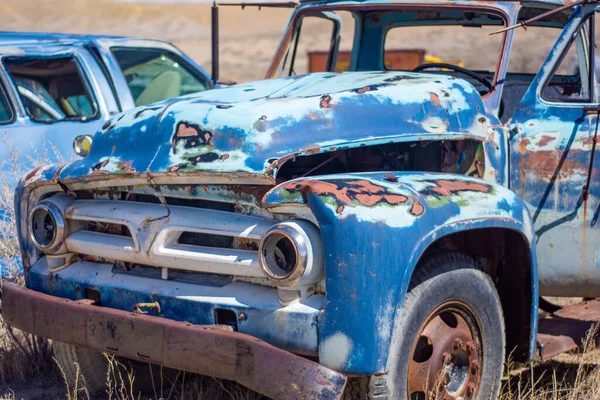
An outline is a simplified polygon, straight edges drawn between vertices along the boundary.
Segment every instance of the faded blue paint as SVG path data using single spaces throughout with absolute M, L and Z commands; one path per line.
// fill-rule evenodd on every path
M 469 83 L 452 77 L 402 72 L 362 72 L 350 74 L 325 73 L 262 81 L 206 92 L 127 112 L 107 123 L 96 135 L 91 152 L 87 157 L 70 163 L 60 173 L 58 179 L 65 182 L 101 174 L 127 174 L 204 172 L 221 173 L 243 172 L 273 180 L 279 163 L 293 156 L 338 150 L 362 145 L 420 140 L 470 138 L 482 141 L 488 140 L 489 126 L 497 122 L 486 117 L 483 104 L 478 93 Z M 495 151 L 489 153 L 496 156 L 490 169 L 503 171 L 501 152 Z
M 265 196 L 265 206 L 272 207 L 284 204 L 307 204 L 318 219 L 326 251 L 326 275 L 327 301 L 323 314 L 319 314 L 319 340 L 322 345 L 328 338 L 340 333 L 346 336 L 353 345 L 351 355 L 340 369 L 345 372 L 362 374 L 385 371 L 395 312 L 402 304 L 414 269 L 425 249 L 436 240 L 446 235 L 465 230 L 491 228 L 503 228 L 515 231 L 522 235 L 529 243 L 532 262 L 532 280 L 536 277 L 534 234 L 525 202 L 505 187 L 477 179 L 448 174 L 404 173 L 379 173 L 321 176 L 292 180 L 278 186 Z M 537 291 L 534 285 L 532 292 L 532 303 L 537 304 Z M 535 332 L 535 321 L 530 328 Z M 361 316 L 358 324 L 356 316 Z
M 274 316 L 262 327 L 255 326 L 247 331 L 264 339 L 275 326 L 317 331 L 321 361 L 327 364 L 331 338 L 340 338 L 352 349 L 340 364 L 328 364 L 347 373 L 364 374 L 385 371 L 396 311 L 401 306 L 414 269 L 426 248 L 442 236 L 467 230 L 501 228 L 519 233 L 528 243 L 531 268 L 530 357 L 535 355 L 538 285 L 537 250 L 566 217 L 576 235 L 597 234 L 579 221 L 587 215 L 592 229 L 597 222 L 600 187 L 593 179 L 587 204 L 579 200 L 591 149 L 589 139 L 596 116 L 582 116 L 583 104 L 553 105 L 540 98 L 541 87 L 582 17 L 592 9 L 576 7 L 574 15 L 511 119 L 505 125 L 497 118 L 504 80 L 528 78 L 506 73 L 513 34 L 507 34 L 505 53 L 501 55 L 496 90 L 483 98 L 471 84 L 454 76 L 403 72 L 357 71 L 346 73 L 325 73 L 266 80 L 175 99 L 123 113 L 107 122 L 99 131 L 87 158 L 31 172 L 20 186 L 16 202 L 23 216 L 43 193 L 84 188 L 152 193 L 158 187 L 164 195 L 240 202 L 265 212 L 279 213 L 286 205 L 285 214 L 311 215 L 320 226 L 326 253 L 326 299 L 315 322 L 288 321 Z M 294 157 L 386 143 L 463 139 L 481 142 L 485 151 L 485 176 L 481 179 L 441 173 L 380 172 L 300 178 L 276 185 L 279 168 Z M 147 298 L 148 288 L 92 283 L 88 274 L 50 287 L 54 280 L 41 273 L 29 279 L 29 287 L 62 296 L 71 296 L 74 282 L 99 288 L 115 308 L 127 309 L 133 301 Z M 553 267 L 547 261 L 546 248 L 540 254 L 541 291 L 559 288 L 563 293 L 599 295 L 600 287 L 594 277 Z M 208 301 L 196 309 L 183 306 L 168 293 L 159 293 L 168 305 L 164 317 L 211 324 L 208 311 L 222 303 Z M 461 1 L 432 1 L 426 5 L 485 6 L 501 12 L 507 23 L 515 24 L 521 3 L 511 2 Z M 354 69 L 366 66 L 381 44 L 382 25 L 370 21 L 362 35 L 370 38 L 371 52 L 354 49 Z M 550 243 L 567 259 L 583 250 L 597 264 L 596 238 L 581 241 L 588 247 L 564 250 L 564 232 Z M 295 15 L 324 6 L 388 5 L 392 2 L 370 0 L 362 2 L 335 1 L 302 3 Z M 570 148 L 574 174 L 558 170 L 558 185 L 551 178 L 557 167 L 543 164 L 550 159 L 556 161 Z M 26 227 L 19 227 L 25 265 L 34 264 L 38 256 L 26 238 Z M 255 193 L 246 188 L 231 190 L 227 185 L 260 184 L 264 190 Z M 56 275 L 65 276 L 79 269 L 70 267 Z M 262 314 L 260 304 L 252 312 Z M 559 5 L 559 0 L 542 2 Z M 256 194 L 270 189 L 264 197 Z
M 216 309 L 233 311 L 238 318 L 237 325 L 238 331 L 257 337 L 283 349 L 304 354 L 315 355 L 317 351 L 317 339 L 316 316 L 325 300 L 325 295 L 315 295 L 303 303 L 283 308 L 278 301 L 277 290 L 273 288 L 268 289 L 246 283 L 217 279 L 203 283 L 191 283 L 183 281 L 161 281 L 159 286 L 156 279 L 119 272 L 109 264 L 79 262 L 58 273 L 50 274 L 47 265 L 43 261 L 36 264 L 29 272 L 29 285 L 36 290 L 48 294 L 73 300 L 85 299 L 85 289 L 92 289 L 100 292 L 103 306 L 133 312 L 136 304 L 158 301 L 162 311 L 148 310 L 151 315 L 194 324 L 209 325 L 215 324 L 215 313 Z M 280 320 L 285 320 L 286 324 L 281 324 Z

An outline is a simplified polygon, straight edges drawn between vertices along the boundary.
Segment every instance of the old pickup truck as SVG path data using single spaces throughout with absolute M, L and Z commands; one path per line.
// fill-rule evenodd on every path
M 4 319 L 16 328 L 54 339 L 59 360 L 68 367 L 78 361 L 88 387 L 101 388 L 105 374 L 101 352 L 237 381 L 271 398 L 319 398 L 424 399 L 428 392 L 441 399 L 490 399 L 498 395 L 504 360 L 526 361 L 573 348 L 586 331 L 572 332 L 599 315 L 597 301 L 560 310 L 560 318 L 538 320 L 538 296 L 596 297 L 600 294 L 599 241 L 600 188 L 596 152 L 600 95 L 595 66 L 596 41 L 595 20 L 600 3 L 593 1 L 379 0 L 349 1 L 302 1 L 295 10 L 264 80 L 211 91 L 134 109 L 112 118 L 98 131 L 88 156 L 73 162 L 34 169 L 23 178 L 15 195 L 26 287 L 4 285 Z M 419 40 L 419 46 L 446 59 L 462 59 L 464 67 L 446 63 L 422 64 L 410 71 L 386 70 L 383 60 L 393 41 Z M 328 42 L 328 67 L 326 72 L 304 74 L 307 45 Z M 335 73 L 336 54 L 346 46 L 352 49 L 349 72 Z M 329 29 L 309 28 L 321 22 Z

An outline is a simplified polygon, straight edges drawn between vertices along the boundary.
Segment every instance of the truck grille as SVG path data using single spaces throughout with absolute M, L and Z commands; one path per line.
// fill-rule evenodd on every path
M 235 204 L 213 201 L 169 197 L 165 198 L 168 208 L 156 196 L 134 194 L 130 195 L 113 196 L 123 200 L 107 200 L 81 199 L 71 202 L 64 211 L 69 234 L 65 241 L 67 251 L 83 256 L 156 268 L 166 269 L 232 276 L 259 278 L 265 277 L 258 263 L 258 244 L 264 233 L 277 222 L 268 218 L 236 213 Z

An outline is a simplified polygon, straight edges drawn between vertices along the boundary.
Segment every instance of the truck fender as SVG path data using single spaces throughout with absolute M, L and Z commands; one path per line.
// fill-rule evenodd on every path
M 393 331 L 402 328 L 394 326 L 396 311 L 402 306 L 414 270 L 423 254 L 432 243 L 447 235 L 467 230 L 491 228 L 503 228 L 519 233 L 529 244 L 531 280 L 531 296 L 530 357 L 535 354 L 538 288 L 533 224 L 525 203 L 514 193 L 502 186 L 476 178 L 444 173 L 398 172 L 379 173 L 341 174 L 301 178 L 285 182 L 270 190 L 262 199 L 263 206 L 271 211 L 304 215 L 308 206 L 320 228 L 323 241 L 326 269 L 325 283 L 327 300 L 318 318 L 319 354 L 321 363 L 331 368 L 350 374 L 369 374 L 385 372 Z

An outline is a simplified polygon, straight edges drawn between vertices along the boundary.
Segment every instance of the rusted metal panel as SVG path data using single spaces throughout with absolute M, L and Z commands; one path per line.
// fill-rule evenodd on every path
M 537 341 L 540 357 L 544 360 L 565 352 L 575 349 L 582 345 L 592 326 L 600 322 L 600 300 L 592 300 L 566 307 L 549 316 L 539 320 Z
M 202 326 L 97 306 L 51 296 L 13 285 L 4 285 L 3 294 L 4 320 L 14 327 L 59 341 L 142 361 L 235 381 L 273 399 L 340 399 L 345 386 L 346 377 L 317 363 L 284 351 L 253 337 L 216 326 Z

